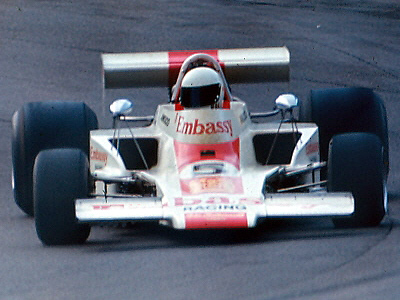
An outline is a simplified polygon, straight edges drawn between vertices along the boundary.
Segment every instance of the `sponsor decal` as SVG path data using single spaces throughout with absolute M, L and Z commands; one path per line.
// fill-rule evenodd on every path
M 126 206 L 123 204 L 109 204 L 105 205 L 93 205 L 93 210 L 107 210 L 115 208 L 123 209 Z
M 197 117 L 193 122 L 185 121 L 184 117 L 177 114 L 176 117 L 176 132 L 181 133 L 187 135 L 200 135 L 205 134 L 209 135 L 214 134 L 222 134 L 226 133 L 233 137 L 232 120 L 228 120 L 213 122 L 208 122 L 202 123 Z
M 259 205 L 264 203 L 262 199 L 258 197 L 233 197 L 233 198 L 222 196 L 220 197 L 210 197 L 206 198 L 194 197 L 179 197 L 175 198 L 175 206 L 192 206 L 201 205 L 205 206 L 210 205 L 238 205 Z
M 161 117 L 161 121 L 165 124 L 164 125 L 168 127 L 170 123 L 170 118 L 168 118 L 164 113 Z
M 186 179 L 182 179 L 181 184 L 182 192 L 186 194 L 192 194 L 194 195 L 204 193 L 219 193 L 238 194 L 243 193 L 243 188 L 241 178 L 227 177 L 200 177 L 202 178 Z
M 125 209 L 129 209 L 148 208 L 152 208 L 155 206 L 151 203 L 116 203 L 112 204 L 96 204 L 92 205 L 92 209 L 95 210 L 111 210 L 118 209 L 116 210 Z
M 246 110 L 244 110 L 242 114 L 240 116 L 240 122 L 243 123 L 248 119 L 248 111 Z
M 318 142 L 314 142 L 316 143 L 311 143 L 306 146 L 306 155 L 309 155 L 315 153 L 319 151 L 319 146 Z
M 191 211 L 245 211 L 247 210 L 247 206 L 242 204 L 222 204 L 218 205 L 203 205 L 191 206 L 187 206 L 183 207 L 184 212 Z
M 107 164 L 108 157 L 107 153 L 99 151 L 93 147 L 90 147 L 90 159 L 95 161 L 99 161 L 104 163 Z

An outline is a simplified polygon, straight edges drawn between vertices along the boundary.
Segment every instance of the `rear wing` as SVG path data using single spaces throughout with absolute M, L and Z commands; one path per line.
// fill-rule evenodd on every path
M 216 59 L 220 64 L 229 83 L 284 82 L 289 80 L 289 71 L 290 55 L 289 50 L 285 47 L 270 47 L 266 48 L 231 49 L 211 50 L 187 51 L 157 52 L 132 53 L 110 54 L 102 54 L 104 88 L 111 88 L 154 87 L 171 87 L 176 83 L 180 68 L 185 59 L 194 54 L 198 53 L 202 53 L 210 55 Z

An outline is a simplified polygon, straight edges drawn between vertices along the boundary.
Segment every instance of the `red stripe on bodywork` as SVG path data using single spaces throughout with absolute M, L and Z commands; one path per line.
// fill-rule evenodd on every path
M 187 213 L 185 216 L 185 225 L 186 229 L 196 229 L 219 228 L 247 228 L 248 226 L 247 217 L 246 213 L 220 213 Z
M 178 166 L 179 170 L 188 164 L 204 160 L 217 160 L 224 161 L 233 165 L 239 170 L 240 168 L 240 147 L 239 138 L 229 142 L 214 144 L 192 144 L 174 141 L 175 152 Z M 202 153 L 214 153 L 211 157 L 206 155 L 202 155 Z

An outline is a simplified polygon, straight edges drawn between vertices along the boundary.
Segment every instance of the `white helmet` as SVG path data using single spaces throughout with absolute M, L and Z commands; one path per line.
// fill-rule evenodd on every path
M 214 69 L 207 67 L 198 67 L 193 69 L 186 73 L 182 81 L 180 97 L 181 106 L 193 108 L 206 106 L 219 107 L 222 101 L 223 95 L 221 95 L 222 80 L 220 76 Z

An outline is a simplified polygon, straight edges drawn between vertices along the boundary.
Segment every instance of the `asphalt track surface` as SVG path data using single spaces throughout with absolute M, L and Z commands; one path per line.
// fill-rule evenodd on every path
M 288 299 L 397 299 L 400 291 L 400 154 L 400 122 L 398 116 L 400 109 L 400 4 L 396 1 L 374 0 L 310 1 L 302 0 L 238 1 L 230 0 L 175 1 L 157 0 L 62 1 L 56 0 L 2 0 L 0 4 L 0 153 L 0 299 Z M 10 182 L 11 166 L 10 150 L 11 116 L 23 103 L 30 101 L 57 100 L 85 101 L 96 111 L 103 126 L 109 126 L 110 118 L 104 103 L 119 95 L 135 99 L 136 115 L 147 115 L 153 113 L 158 103 L 167 101 L 167 91 L 158 89 L 114 91 L 102 96 L 100 52 L 121 52 L 278 46 L 287 45 L 292 54 L 290 84 L 265 84 L 233 86 L 233 93 L 247 101 L 252 112 L 271 109 L 275 97 L 283 92 L 294 92 L 302 99 L 313 88 L 359 86 L 374 88 L 386 102 L 389 120 L 391 170 L 388 183 L 390 213 L 378 228 L 351 230 L 334 229 L 329 219 L 273 221 L 254 230 L 230 231 L 179 232 L 153 224 L 139 225 L 129 228 L 94 228 L 88 241 L 84 246 L 44 247 L 36 237 L 33 220 L 22 213 L 14 204 Z

